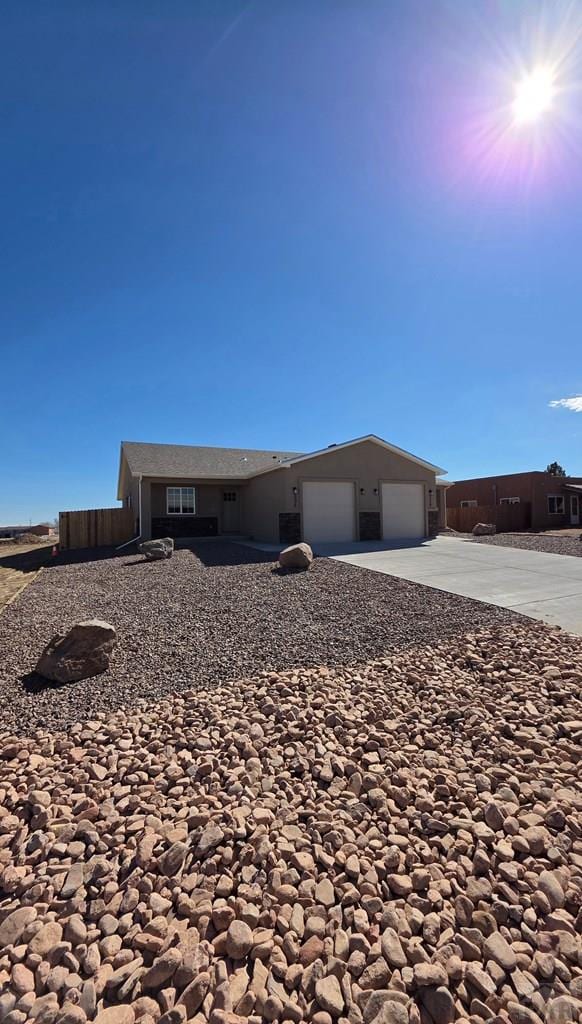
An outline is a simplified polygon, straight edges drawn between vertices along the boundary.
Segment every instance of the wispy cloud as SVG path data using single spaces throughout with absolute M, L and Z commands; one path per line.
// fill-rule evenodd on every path
M 574 412 L 582 413 L 582 395 L 578 395 L 568 398 L 563 398 L 556 400 L 549 401 L 549 406 L 555 408 L 565 408 Z

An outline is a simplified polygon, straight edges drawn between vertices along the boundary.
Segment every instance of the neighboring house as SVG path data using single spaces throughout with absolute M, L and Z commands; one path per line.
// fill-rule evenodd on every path
M 191 537 L 241 534 L 268 543 L 318 542 L 405 538 L 423 538 L 445 525 L 445 485 L 436 481 L 441 469 L 374 436 L 370 435 L 307 454 L 301 453 L 125 442 L 121 446 L 118 489 L 118 498 L 135 512 L 136 532 L 143 539 L 166 536 Z
M 17 537 L 23 534 L 28 533 L 40 536 L 50 536 L 52 532 L 50 525 L 45 524 L 40 524 L 32 526 L 0 526 L 0 538 L 8 538 Z
M 456 481 L 447 488 L 447 508 L 452 509 L 460 507 L 493 506 L 508 504 L 527 503 L 531 510 L 525 528 L 544 529 L 579 525 L 581 521 L 582 505 L 582 477 L 557 477 L 545 472 L 534 471 L 528 472 Z

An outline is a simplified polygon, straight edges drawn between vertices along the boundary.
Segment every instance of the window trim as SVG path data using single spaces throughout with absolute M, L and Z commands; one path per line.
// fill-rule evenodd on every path
M 565 515 L 566 513 L 565 496 L 562 494 L 547 494 L 547 507 L 548 515 Z M 552 500 L 556 503 L 561 502 L 562 506 L 561 511 L 556 508 L 553 510 L 551 509 L 550 504 Z
M 520 504 L 520 496 L 515 496 L 513 497 L 504 497 L 499 499 L 499 505 L 509 505 Z
M 473 508 L 478 507 L 478 503 L 477 499 L 464 499 L 460 501 L 460 508 Z
M 196 514 L 196 488 L 190 485 L 166 485 L 166 515 L 171 516 L 187 515 L 191 516 Z M 170 510 L 170 491 L 180 491 L 180 512 Z M 192 510 L 184 511 L 183 491 L 192 491 Z M 175 500 L 172 504 L 176 504 Z

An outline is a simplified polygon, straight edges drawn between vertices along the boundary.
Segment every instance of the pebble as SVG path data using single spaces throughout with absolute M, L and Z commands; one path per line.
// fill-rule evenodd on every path
M 323 1024 L 444 1024 L 490 1020 L 498 1024 L 561 1024 L 579 1019 L 582 982 L 579 939 L 582 880 L 582 799 L 579 792 L 580 732 L 563 726 L 581 720 L 582 653 L 578 639 L 540 625 L 510 624 L 387 653 L 379 659 L 337 669 L 327 665 L 266 672 L 204 691 L 178 692 L 158 702 L 73 723 L 67 731 L 0 736 L 4 756 L 0 784 L 0 939 L 0 1014 L 3 1024 L 85 1024 L 258 1024 L 262 1021 Z
M 228 956 L 235 960 L 239 960 L 244 958 L 250 950 L 253 944 L 253 934 L 249 925 L 242 921 L 236 920 L 231 923 L 228 929 L 226 936 L 226 943 L 225 947 Z
M 511 946 L 499 931 L 495 931 L 485 939 L 483 946 L 483 956 L 484 960 L 492 959 L 506 971 L 513 971 L 517 964 L 517 958 Z
M 334 974 L 330 974 L 316 981 L 315 986 L 315 996 L 321 1008 L 330 1013 L 332 1017 L 336 1018 L 341 1016 L 345 1003 L 338 978 Z

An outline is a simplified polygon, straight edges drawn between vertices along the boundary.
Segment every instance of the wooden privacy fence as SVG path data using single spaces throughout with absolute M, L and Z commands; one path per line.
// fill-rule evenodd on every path
M 458 532 L 469 533 L 477 523 L 494 523 L 498 532 L 514 532 L 529 529 L 531 525 L 531 502 L 521 502 L 516 504 L 506 504 L 494 506 L 458 507 L 447 508 L 447 525 Z
M 115 507 L 98 509 L 61 512 L 59 516 L 59 536 L 60 548 L 64 550 L 105 546 L 116 546 L 132 539 L 135 528 L 133 512 L 130 508 Z

